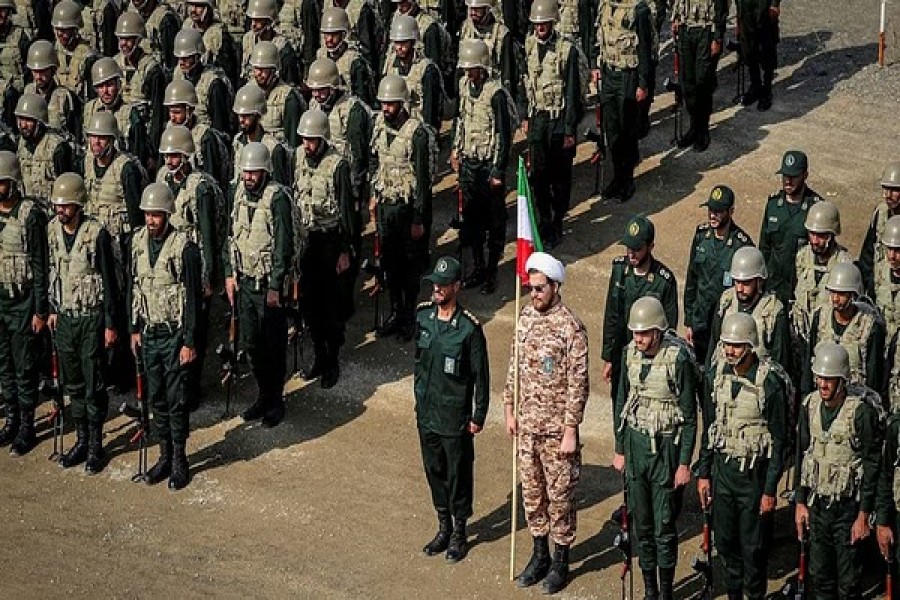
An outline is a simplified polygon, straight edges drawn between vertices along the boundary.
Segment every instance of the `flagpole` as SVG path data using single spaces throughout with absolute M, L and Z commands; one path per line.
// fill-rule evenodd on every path
M 516 432 L 513 436 L 512 451 L 512 480 L 511 503 L 511 521 L 509 575 L 511 582 L 515 577 L 515 561 L 518 498 L 517 490 L 518 484 L 517 462 L 518 440 L 518 427 Z M 514 345 L 513 388 L 513 415 L 517 422 L 520 387 L 519 376 L 519 365 L 520 347 L 518 331 L 521 297 L 521 283 L 520 276 L 517 272 L 515 279 L 515 292 Z

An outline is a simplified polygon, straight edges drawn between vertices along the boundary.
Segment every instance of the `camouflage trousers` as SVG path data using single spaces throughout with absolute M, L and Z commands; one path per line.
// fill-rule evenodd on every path
M 518 440 L 518 465 L 522 486 L 523 503 L 526 519 L 531 535 L 535 537 L 550 535 L 555 544 L 569 546 L 575 541 L 576 525 L 576 508 L 574 491 L 580 477 L 581 463 L 581 453 L 579 449 L 573 458 L 563 459 L 559 455 L 562 436 L 520 433 Z

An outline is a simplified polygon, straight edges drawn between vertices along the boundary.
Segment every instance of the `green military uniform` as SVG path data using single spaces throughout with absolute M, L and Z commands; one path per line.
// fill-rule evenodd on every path
M 262 127 L 280 141 L 287 144 L 291 149 L 295 149 L 301 144 L 297 132 L 297 125 L 301 116 L 307 109 L 307 103 L 297 88 L 275 79 L 265 90 L 267 97 L 267 109 L 265 114 L 261 116 L 260 123 Z
M 83 5 L 82 14 L 83 26 L 80 33 L 102 56 L 113 57 L 118 50 L 115 34 L 115 27 L 117 19 L 123 9 L 120 4 L 110 0 L 76 0 Z
M 34 71 L 48 69 L 53 75 L 48 78 L 43 88 L 39 89 L 34 81 L 25 85 L 25 93 L 32 93 L 42 96 L 50 108 L 48 124 L 51 128 L 68 132 L 75 139 L 81 140 L 80 105 L 80 100 L 75 93 L 60 84 L 55 75 L 59 65 L 56 48 L 48 40 L 36 40 L 28 50 L 26 65 L 32 75 Z
M 370 107 L 376 107 L 374 93 L 373 70 L 366 59 L 359 51 L 355 43 L 345 41 L 333 51 L 323 46 L 318 51 L 317 58 L 328 58 L 335 62 L 339 70 L 342 87 Z
M 738 0 L 737 5 L 738 22 L 740 29 L 741 57 L 748 70 L 750 81 L 750 87 L 742 100 L 744 105 L 749 105 L 758 100 L 758 109 L 762 111 L 767 110 L 771 106 L 772 84 L 777 63 L 777 44 L 779 40 L 779 29 L 778 18 L 771 15 L 769 9 L 780 7 L 780 0 Z
M 769 358 L 789 372 L 793 363 L 791 359 L 791 342 L 788 312 L 778 298 L 772 292 L 766 291 L 760 294 L 750 303 L 743 303 L 737 297 L 733 287 L 723 293 L 712 322 L 709 345 L 705 362 L 709 366 L 717 356 L 718 343 L 720 339 L 722 322 L 727 315 L 737 312 L 750 314 L 756 321 L 759 334 L 759 345 L 754 349 L 759 356 Z
M 437 65 L 422 54 L 420 48 L 413 48 L 414 57 L 409 63 L 405 63 L 398 57 L 385 64 L 384 74 L 398 74 L 406 79 L 411 95 L 410 106 L 410 114 L 439 131 L 442 119 L 443 87 L 441 73 Z
M 287 38 L 271 28 L 265 35 L 257 34 L 251 30 L 244 33 L 242 41 L 243 57 L 241 68 L 241 80 L 250 82 L 253 78 L 253 67 L 250 63 L 254 48 L 262 41 L 267 41 L 275 45 L 278 51 L 279 63 L 278 67 L 280 79 L 291 86 L 300 84 L 302 80 L 302 66 L 294 48 Z
M 94 95 L 90 85 L 90 73 L 93 63 L 99 58 L 95 50 L 88 41 L 76 34 L 71 41 L 68 47 L 63 47 L 57 39 L 54 43 L 58 61 L 56 76 L 58 83 L 69 90 L 84 103 Z M 52 21 L 54 28 L 81 28 L 80 8 L 77 3 L 67 0 L 56 5 Z
M 894 538 L 893 549 L 895 555 L 891 559 L 895 565 L 900 559 L 900 546 L 897 542 L 897 515 L 900 508 L 900 476 L 897 471 L 900 467 L 900 416 L 895 410 L 888 419 L 884 439 L 884 447 L 879 472 L 879 478 L 876 499 L 876 522 L 879 527 L 887 527 L 892 530 Z
M 123 237 L 144 223 L 143 212 L 139 209 L 141 193 L 146 183 L 146 177 L 140 165 L 134 156 L 112 149 L 112 159 L 104 165 L 90 154 L 85 158 L 83 170 L 88 193 L 88 203 L 85 209 L 86 213 L 96 217 L 109 231 L 115 242 L 123 243 Z
M 223 70 L 213 66 L 206 66 L 198 62 L 189 73 L 185 76 L 181 70 L 175 70 L 174 80 L 184 78 L 191 82 L 197 90 L 199 102 L 195 113 L 199 122 L 207 124 L 220 131 L 228 133 L 233 131 L 231 119 L 231 100 L 233 96 L 233 89 Z
M 138 109 L 139 118 L 143 121 L 142 134 L 148 136 L 148 142 L 143 144 L 141 140 L 133 140 L 133 145 L 128 148 L 149 148 L 150 156 L 143 157 L 137 152 L 143 163 L 147 164 L 148 159 L 156 157 L 152 150 L 158 145 L 166 118 L 163 113 L 163 103 L 166 80 L 164 68 L 152 54 L 146 54 L 139 45 L 128 58 L 120 53 L 114 57 L 123 73 L 122 84 L 122 99 L 124 104 L 134 104 Z
M 521 81 L 516 53 L 517 49 L 515 39 L 508 26 L 498 19 L 492 11 L 486 8 L 492 4 L 492 0 L 483 0 L 478 4 L 485 7 L 486 13 L 483 19 L 476 24 L 471 17 L 466 18 L 462 25 L 459 36 L 459 41 L 470 39 L 481 39 L 490 49 L 491 68 L 498 77 L 503 87 L 512 94 L 517 103 L 522 101 Z
M 75 169 L 72 147 L 62 136 L 39 123 L 36 127 L 35 135 L 30 138 L 20 135 L 16 152 L 23 169 L 23 183 L 25 195 L 43 202 L 49 197 L 50 189 L 53 180 L 60 175 Z

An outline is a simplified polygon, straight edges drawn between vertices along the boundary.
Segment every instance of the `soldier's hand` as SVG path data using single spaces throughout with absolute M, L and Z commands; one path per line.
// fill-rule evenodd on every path
M 239 289 L 239 286 L 235 277 L 226 277 L 224 282 L 226 294 L 230 305 L 235 308 L 235 300 L 234 295 L 235 291 Z
M 503 179 L 495 177 L 490 177 L 488 181 L 491 188 L 495 191 L 502 191 L 503 183 Z
M 711 480 L 708 478 L 698 478 L 697 483 L 697 489 L 698 495 L 702 509 L 706 510 L 712 502 L 711 491 Z
M 797 503 L 795 507 L 795 523 L 798 541 L 802 541 L 804 537 L 804 532 L 808 525 L 809 519 L 808 507 L 805 504 Z
M 721 54 L 722 46 L 721 41 L 713 40 L 710 45 L 711 56 L 715 58 Z
M 601 81 L 602 77 L 602 73 L 601 69 L 597 68 L 591 70 L 591 82 L 596 85 Z
M 47 321 L 47 325 L 50 330 L 56 332 L 58 315 L 56 314 L 49 314 Z
M 625 458 L 623 454 L 614 454 L 613 466 L 615 470 L 619 472 L 623 472 L 625 467 Z
M 378 202 L 376 198 L 373 196 L 369 198 L 369 203 L 368 207 L 371 221 L 375 223 L 377 216 L 377 208 Z
M 527 135 L 529 126 L 529 122 L 528 119 L 522 119 L 521 124 L 522 133 Z
M 186 365 L 192 362 L 197 359 L 197 353 L 195 349 L 187 346 L 182 346 L 179 355 L 179 361 L 182 366 Z
M 764 494 L 763 494 L 761 498 L 760 505 L 760 515 L 766 515 L 773 512 L 776 507 L 776 497 Z
M 606 361 L 603 368 L 603 378 L 606 384 L 611 384 L 613 367 L 612 369 L 612 362 Z
M 411 226 L 410 234 L 413 240 L 419 240 L 424 234 L 425 230 L 424 225 L 420 224 L 415 224 L 414 222 Z
M 513 412 L 513 406 L 508 404 L 505 407 L 505 424 L 507 432 L 510 437 L 515 437 L 517 433 L 517 420 Z
M 679 26 L 680 28 L 680 21 L 678 20 L 672 20 L 671 23 L 671 33 L 673 38 L 677 37 Z
M 116 344 L 117 340 L 117 331 L 113 328 L 104 328 L 104 348 L 112 348 Z
M 576 144 L 576 140 L 574 135 L 565 135 L 563 139 L 563 149 L 570 149 L 574 148 Z
M 578 440 L 578 431 L 576 427 L 566 426 L 559 450 L 560 458 L 570 458 L 574 456 L 577 450 Z
M 894 540 L 893 531 L 890 526 L 881 525 L 877 525 L 876 530 L 876 535 L 879 547 L 883 557 L 887 560 L 889 560 L 889 556 Z
M 686 327 L 685 334 L 685 339 L 693 348 L 693 331 L 691 327 Z
M 780 7 L 774 6 L 770 6 L 768 10 L 769 17 L 773 21 L 778 21 L 780 17 Z
M 141 342 L 142 342 L 140 333 L 132 333 L 131 338 L 131 349 L 134 356 L 137 357 L 141 346 Z
M 483 428 L 479 425 L 471 421 L 467 424 L 467 429 L 470 434 L 474 435 L 480 432 Z
M 336 266 L 336 273 L 341 274 L 348 270 L 350 265 L 350 261 L 348 253 L 344 252 L 339 255 L 338 260 Z
M 455 149 L 450 152 L 449 159 L 449 163 L 453 171 L 459 173 L 460 165 L 457 152 Z
M 46 320 L 35 314 L 32 318 L 31 325 L 33 333 L 38 334 L 43 330 L 46 325 Z
M 648 98 L 647 90 L 639 86 L 636 90 L 636 95 L 635 97 L 637 102 L 643 102 Z
M 209 284 L 205 284 L 203 287 L 203 295 L 204 299 L 207 299 L 212 297 L 213 293 L 212 286 Z
M 273 290 L 269 289 L 271 290 L 267 290 L 266 297 L 266 305 L 273 308 L 281 306 L 281 295 L 279 290 Z
M 868 520 L 868 513 L 860 511 L 851 528 L 851 536 L 850 543 L 853 544 L 865 539 L 870 535 L 871 529 Z
M 680 465 L 675 472 L 674 479 L 673 483 L 676 488 L 685 486 L 690 482 L 691 478 L 691 473 L 689 467 L 686 465 Z

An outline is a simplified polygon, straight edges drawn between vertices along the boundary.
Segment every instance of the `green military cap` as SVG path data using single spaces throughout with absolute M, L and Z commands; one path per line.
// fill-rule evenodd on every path
M 620 242 L 631 250 L 638 250 L 645 245 L 653 242 L 655 238 L 655 228 L 652 222 L 646 216 L 639 215 L 632 218 L 628 223 L 625 229 L 625 234 Z
M 449 256 L 445 256 L 438 259 L 435 265 L 433 272 L 425 277 L 424 279 L 436 285 L 447 285 L 455 282 L 461 280 L 462 269 L 460 263 L 456 258 Z
M 776 173 L 788 176 L 800 176 L 808 170 L 808 159 L 805 153 L 799 150 L 789 150 L 784 154 L 781 167 Z
M 712 190 L 708 200 L 700 205 L 707 207 L 711 210 L 716 211 L 724 211 L 734 206 L 735 200 L 734 192 L 727 186 L 721 185 L 717 185 Z

